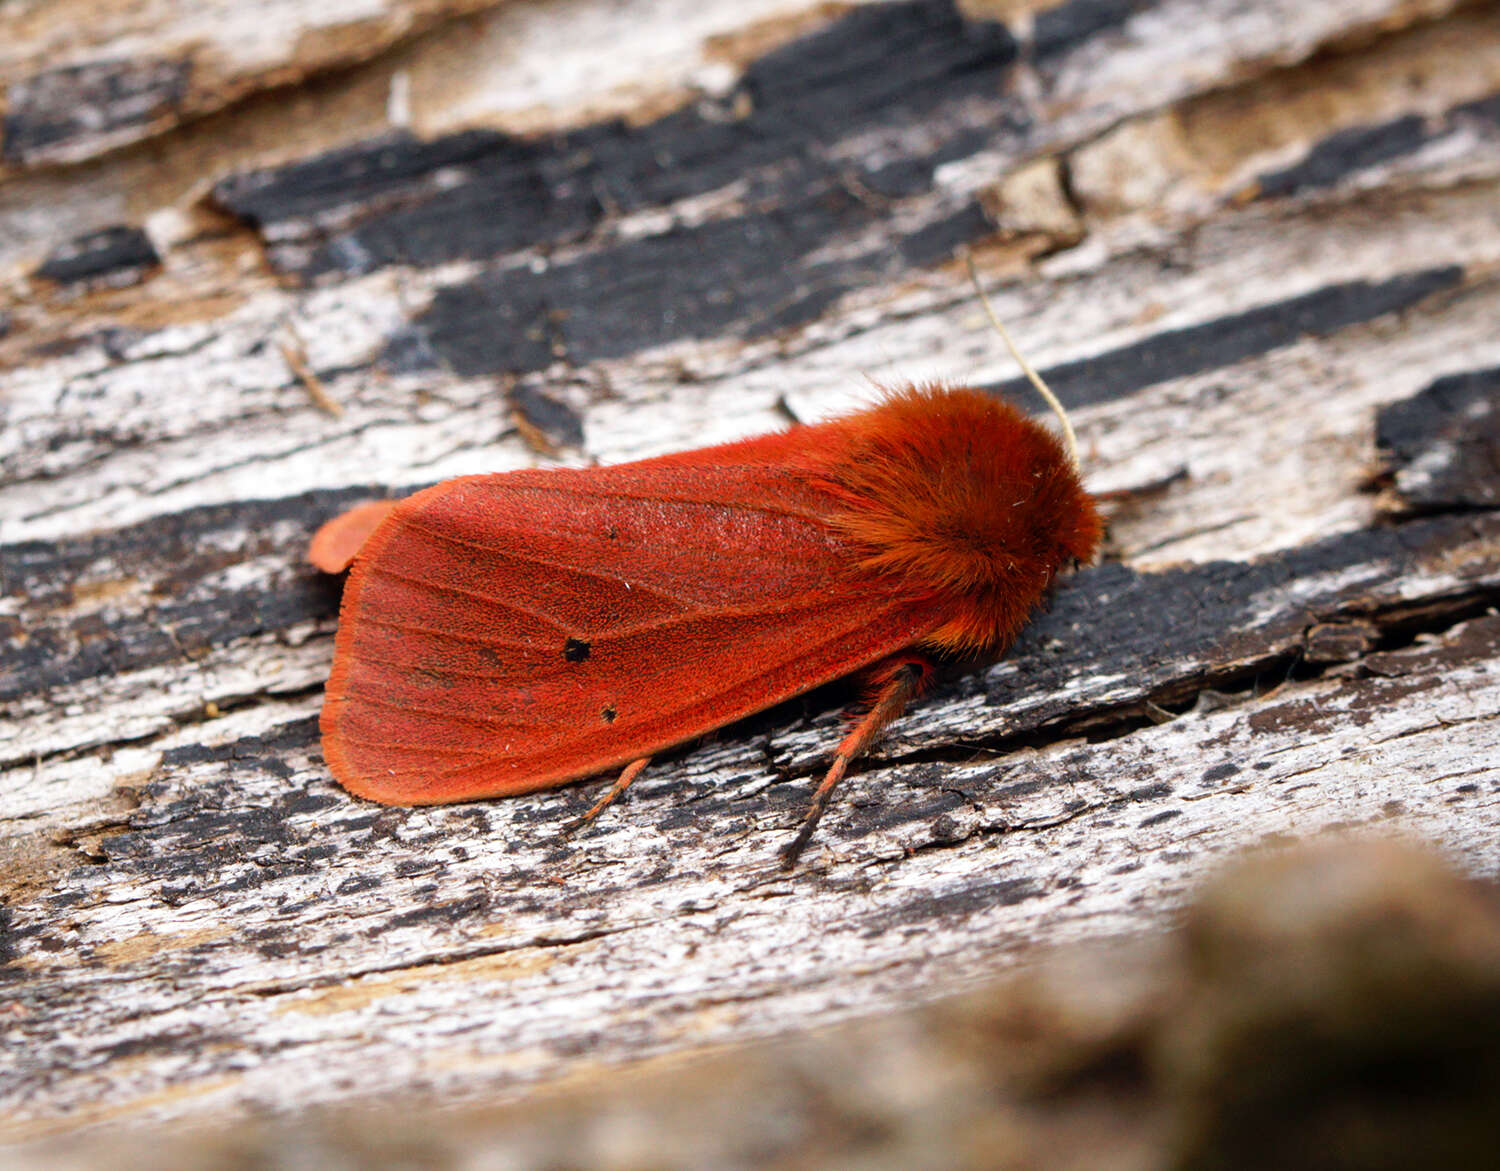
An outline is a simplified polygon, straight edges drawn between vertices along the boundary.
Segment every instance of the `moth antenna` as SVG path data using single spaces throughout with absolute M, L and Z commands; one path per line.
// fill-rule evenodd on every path
M 966 249 L 964 255 L 970 277 L 989 320 L 1030 382 L 1058 417 L 1063 431 L 1067 453 L 1075 471 L 1080 468 L 1076 435 L 1067 412 L 1055 394 L 1023 355 L 1001 321 L 985 291 L 979 277 L 972 252 Z

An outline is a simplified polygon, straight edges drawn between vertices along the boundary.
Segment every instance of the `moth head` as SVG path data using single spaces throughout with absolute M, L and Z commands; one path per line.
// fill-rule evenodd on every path
M 1100 518 L 1062 441 L 1003 400 L 977 390 L 929 388 L 901 391 L 858 419 L 832 475 L 843 503 L 835 525 L 861 549 L 861 565 L 872 573 L 943 600 L 944 624 L 928 641 L 941 650 L 959 652 L 999 651 L 1011 640 L 1065 566 L 1093 559 L 1101 536 Z

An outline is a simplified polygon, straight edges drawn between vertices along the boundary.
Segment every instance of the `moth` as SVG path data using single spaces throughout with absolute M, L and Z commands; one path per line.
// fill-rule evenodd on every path
M 362 506 L 329 522 L 313 537 L 309 558 L 330 573 L 349 567 L 321 723 L 325 758 L 335 778 L 351 793 L 390 804 L 445 803 L 526 793 L 620 769 L 617 780 L 580 821 L 590 820 L 624 792 L 654 755 L 834 680 L 855 677 L 867 696 L 781 859 L 793 866 L 849 766 L 948 663 L 981 664 L 1002 655 L 1066 566 L 1092 560 L 1101 538 L 1101 518 L 1080 479 L 1065 414 L 1063 439 L 1007 402 L 977 389 L 924 385 L 889 393 L 875 406 L 840 418 L 741 441 L 608 467 L 538 469 L 454 478 L 399 501 Z

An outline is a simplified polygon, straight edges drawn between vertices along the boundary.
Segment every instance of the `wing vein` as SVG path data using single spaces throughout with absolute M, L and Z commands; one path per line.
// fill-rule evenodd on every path
M 428 755 L 488 758 L 494 756 L 490 750 L 482 748 L 464 748 L 399 741 L 380 741 L 361 738 L 359 742 L 360 749 L 380 748 L 415 751 Z
M 737 512 L 747 511 L 806 522 L 815 525 L 823 525 L 824 519 L 819 513 L 761 502 L 752 502 L 737 498 L 730 500 L 719 500 L 695 494 L 691 499 L 682 496 L 620 489 L 615 490 L 534 484 L 527 484 L 523 490 L 545 492 L 573 497 L 589 497 L 601 500 L 624 500 L 633 502 L 678 505 L 688 504 L 709 506 Z
M 573 635 L 577 632 L 552 615 L 508 600 L 502 597 L 466 587 L 431 581 L 416 575 L 403 573 L 387 566 L 376 563 L 369 566 L 367 575 L 378 574 L 414 586 L 490 604 L 512 611 L 551 626 L 564 635 Z
M 361 664 L 422 675 L 459 679 L 497 679 L 497 672 L 493 670 L 476 669 L 472 670 L 448 667 L 426 666 L 419 663 L 393 660 L 362 653 L 360 657 Z
M 688 607 L 690 602 L 652 586 L 605 571 L 587 568 L 577 564 L 541 557 L 522 548 L 506 548 L 498 545 L 472 540 L 431 528 L 414 520 L 406 520 L 405 524 L 407 528 L 446 543 L 498 555 L 525 564 L 545 567 L 586 577 L 625 585 L 633 591 L 681 607 Z
M 495 640 L 479 635 L 469 634 L 447 629 L 439 628 L 393 618 L 385 618 L 370 614 L 362 614 L 359 621 L 365 625 L 385 628 L 417 635 L 468 643 L 491 648 L 503 648 L 516 646 L 509 640 Z
M 585 630 L 574 632 L 595 644 L 651 633 L 658 633 L 712 618 L 755 620 L 771 617 L 783 618 L 789 614 L 834 607 L 838 600 L 816 595 L 805 595 L 799 598 L 777 599 L 774 608 L 762 604 L 739 606 L 718 606 L 650 619 L 631 625 L 616 626 L 601 631 Z M 361 619 L 366 624 L 431 637 L 437 640 L 446 639 L 493 648 L 544 651 L 548 649 L 531 642 L 490 638 L 459 631 L 421 625 L 393 618 L 365 615 Z M 362 660 L 388 666 L 422 670 L 414 664 L 384 662 L 362 655 Z M 448 673 L 441 669 L 434 669 L 435 673 Z
M 452 708 L 419 706 L 409 702 L 386 699 L 365 689 L 359 689 L 355 694 L 359 703 L 380 707 L 409 714 L 439 717 L 444 721 L 471 724 L 479 727 L 512 729 L 518 733 L 533 732 L 537 726 L 533 723 L 518 723 L 500 718 L 455 712 Z

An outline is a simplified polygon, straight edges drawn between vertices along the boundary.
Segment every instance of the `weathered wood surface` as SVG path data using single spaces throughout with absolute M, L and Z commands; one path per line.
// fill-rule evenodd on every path
M 6 93 L 0 159 L 9 169 L 84 160 L 165 132 L 250 94 L 365 60 L 446 19 L 498 6 L 491 0 L 339 0 L 311 5 L 281 0 L 251 6 L 218 0 L 156 0 L 127 4 L 98 0 L 35 3 L 21 0 L 0 13 L 0 88 Z
M 189 1126 L 128 1141 L 93 1128 L 7 1150 L 11 1171 L 93 1168 L 158 1171 L 226 1166 L 410 1166 L 436 1171 L 513 1167 L 809 1169 L 1016 1171 L 1154 1171 L 1211 1166 L 1236 1171 L 1489 1169 L 1499 1135 L 1500 909 L 1496 886 L 1462 878 L 1429 853 L 1402 843 L 1338 839 L 1269 852 L 1225 868 L 1185 908 L 1179 930 L 1057 950 L 963 994 L 795 1037 L 658 1062 L 533 1093 L 520 1102 L 475 1102 L 433 1113 L 366 1102 Z
M 714 5 L 647 52 L 678 7 L 660 0 L 615 33 L 614 57 L 639 44 L 652 76 L 576 70 L 524 103 L 464 53 L 451 88 L 397 84 L 391 125 L 287 122 L 278 100 L 256 100 L 81 167 L 20 165 L 0 181 L 0 263 L 11 266 L 0 306 L 0 620 L 8 640 L 0 686 L 1 1108 L 16 1137 L 117 1120 L 211 1119 L 374 1094 L 494 1095 L 635 1059 L 824 1024 L 950 991 L 1050 943 L 1160 928 L 1215 859 L 1240 846 L 1338 827 L 1392 826 L 1435 839 L 1472 873 L 1500 864 L 1500 517 L 1495 510 L 1500 339 L 1500 20 L 1492 6 L 1388 0 L 1006 4 L 1004 25 L 935 1 L 833 8 Z M 315 729 L 338 595 L 299 561 L 311 528 L 350 501 L 459 474 L 576 459 L 620 460 L 814 418 L 870 395 L 869 382 L 941 378 L 1018 387 L 953 257 L 968 244 L 995 279 L 999 309 L 1075 411 L 1093 487 L 1135 492 L 1115 509 L 1109 561 L 1074 577 L 1008 660 L 919 704 L 847 787 L 797 874 L 773 868 L 839 725 L 839 694 L 820 694 L 658 763 L 602 823 L 572 840 L 558 832 L 596 787 L 442 809 L 383 809 L 347 797 L 322 769 Z M 527 77 L 608 3 L 495 11 L 483 34 L 502 42 L 511 19 Z M 410 44 L 407 77 L 440 74 L 454 36 Z M 336 414 L 293 368 L 302 349 Z

